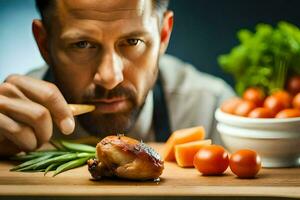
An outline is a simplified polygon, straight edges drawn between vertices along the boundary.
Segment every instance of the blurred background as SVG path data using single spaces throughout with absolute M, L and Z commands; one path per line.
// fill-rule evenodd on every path
M 200 70 L 223 78 L 229 83 L 233 84 L 231 77 L 223 72 L 217 64 L 217 57 L 221 54 L 228 53 L 232 47 L 237 44 L 236 33 L 240 28 L 248 28 L 254 30 L 255 25 L 262 22 L 274 25 L 283 19 L 300 27 L 300 13 L 299 15 L 300 4 L 299 0 L 239 0 L 171 0 L 170 8 L 175 11 L 175 24 L 169 48 L 168 53 L 176 56 L 192 64 Z M 6 76 L 12 73 L 19 73 L 23 74 L 34 68 L 42 65 L 43 61 L 38 51 L 31 32 L 31 25 L 32 19 L 39 17 L 34 4 L 34 0 L 0 0 L 0 44 L 3 47 L 0 52 L 0 81 L 2 82 Z

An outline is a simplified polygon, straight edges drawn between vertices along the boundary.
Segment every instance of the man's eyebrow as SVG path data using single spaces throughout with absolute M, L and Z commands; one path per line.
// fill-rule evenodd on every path
M 68 31 L 64 33 L 59 37 L 62 39 L 69 39 L 86 38 L 90 38 L 90 35 L 84 32 L 83 32 L 72 30 L 73 31 Z M 133 31 L 131 32 L 125 33 L 118 38 L 122 38 L 120 39 L 134 37 L 147 36 L 151 34 L 147 31 Z
M 62 39 L 74 39 L 84 37 L 88 37 L 88 34 L 77 31 L 68 31 L 64 33 L 59 37 Z
M 126 33 L 120 37 L 123 38 L 135 37 L 142 36 L 146 36 L 150 34 L 148 31 L 135 31 L 127 33 Z

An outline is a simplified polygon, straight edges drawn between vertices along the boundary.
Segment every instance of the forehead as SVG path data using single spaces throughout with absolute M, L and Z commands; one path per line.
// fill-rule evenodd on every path
M 113 21 L 117 20 L 144 17 L 147 15 L 151 14 L 152 8 L 152 0 L 60 0 L 55 2 L 57 3 L 58 15 L 60 17 L 69 17 L 71 16 L 80 19 L 86 19 L 102 21 Z
M 56 0 L 56 11 L 54 17 L 58 20 L 54 24 L 55 27 L 52 32 L 56 35 L 61 38 L 91 37 L 95 40 L 108 41 L 108 39 L 120 38 L 135 32 L 144 32 L 153 35 L 158 33 L 158 18 L 154 13 L 152 7 L 152 0 Z

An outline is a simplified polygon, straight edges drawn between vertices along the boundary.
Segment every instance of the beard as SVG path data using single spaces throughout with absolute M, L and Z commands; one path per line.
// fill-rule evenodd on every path
M 145 90 L 145 94 L 143 94 L 141 102 L 139 103 L 136 91 L 132 88 L 120 85 L 110 91 L 98 85 L 96 85 L 94 89 L 90 89 L 83 97 L 83 102 L 88 104 L 93 102 L 94 99 L 98 99 L 105 98 L 109 99 L 111 98 L 126 97 L 128 101 L 128 108 L 122 112 L 114 113 L 103 113 L 95 111 L 94 112 L 79 116 L 78 117 L 79 122 L 84 129 L 91 135 L 102 138 L 109 135 L 124 134 L 128 134 L 133 127 L 145 103 L 146 98 L 149 92 L 152 88 L 157 78 L 158 68 L 156 68 L 152 82 L 150 82 L 149 87 Z
M 108 114 L 95 115 L 89 114 L 79 116 L 78 120 L 84 129 L 90 133 L 88 134 L 98 137 L 104 137 L 108 135 L 127 134 L 131 129 L 139 115 L 142 106 L 140 107 L 135 107 L 130 110 L 130 111 L 122 113 Z
M 121 97 L 126 99 L 128 106 L 126 110 L 122 110 L 122 112 L 112 113 L 101 113 L 101 111 L 95 111 L 91 113 L 77 117 L 83 128 L 89 132 L 92 135 L 99 137 L 105 136 L 113 134 L 125 134 L 129 132 L 133 125 L 136 118 L 137 118 L 142 107 L 138 105 L 137 99 L 137 95 L 134 89 L 126 87 L 120 85 L 110 91 L 98 85 L 93 89 L 88 90 L 84 97 L 84 103 L 90 104 L 91 102 L 93 105 L 93 100 L 98 99 L 104 99 L 119 98 Z

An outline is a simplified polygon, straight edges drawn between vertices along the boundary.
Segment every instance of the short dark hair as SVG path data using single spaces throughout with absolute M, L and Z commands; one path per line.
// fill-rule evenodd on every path
M 35 0 L 36 6 L 37 9 L 40 14 L 40 15 L 42 19 L 43 23 L 47 23 L 49 16 L 49 10 L 54 7 L 54 4 L 55 0 Z M 169 3 L 170 0 L 152 0 L 154 9 L 159 12 L 157 13 L 160 15 L 161 15 L 167 10 Z

